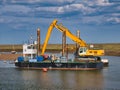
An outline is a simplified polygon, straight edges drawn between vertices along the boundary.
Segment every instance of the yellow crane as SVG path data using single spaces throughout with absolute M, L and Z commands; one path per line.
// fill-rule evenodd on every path
M 79 38 L 71 33 L 68 29 L 61 24 L 57 24 L 57 20 L 56 19 L 54 20 L 53 21 L 50 25 L 48 29 L 48 31 L 46 35 L 46 36 L 42 49 L 41 55 L 44 55 L 44 53 L 46 49 L 46 47 L 48 43 L 48 41 L 50 37 L 51 33 L 53 29 L 53 28 L 57 28 L 58 30 L 62 32 L 65 31 L 66 32 L 66 36 L 68 37 L 75 42 L 79 44 L 79 48 L 77 52 L 79 56 L 100 56 L 104 55 L 104 50 L 97 50 L 93 49 L 93 50 L 87 48 L 87 45 L 85 41 L 80 38 Z

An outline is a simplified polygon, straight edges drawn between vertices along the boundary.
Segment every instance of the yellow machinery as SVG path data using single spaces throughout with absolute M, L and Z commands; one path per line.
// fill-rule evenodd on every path
M 58 30 L 62 32 L 65 31 L 66 32 L 66 36 L 68 37 L 75 42 L 79 44 L 79 48 L 77 52 L 78 55 L 81 56 L 100 56 L 104 55 L 104 50 L 96 50 L 92 49 L 94 50 L 89 50 L 87 47 L 87 45 L 85 41 L 72 34 L 68 29 L 61 24 L 58 25 L 57 22 L 57 20 L 54 20 L 50 25 L 48 29 L 47 36 L 46 34 L 46 38 L 43 45 L 41 55 L 43 55 L 45 51 L 46 47 L 48 43 L 48 41 L 50 37 L 51 33 L 53 29 L 53 28 L 57 28 Z

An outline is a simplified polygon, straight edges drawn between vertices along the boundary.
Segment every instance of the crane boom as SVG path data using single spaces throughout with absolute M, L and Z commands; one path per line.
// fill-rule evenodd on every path
M 53 21 L 50 25 L 48 29 L 48 31 L 46 35 L 46 36 L 42 49 L 41 55 L 43 55 L 45 51 L 46 47 L 48 43 L 48 41 L 50 37 L 51 33 L 53 29 L 53 28 L 57 28 L 58 30 L 62 32 L 66 31 L 66 36 L 68 37 L 75 42 L 79 44 L 79 47 L 80 45 L 78 52 L 77 50 L 78 54 L 78 55 L 83 56 L 88 56 L 92 55 L 95 56 L 99 56 L 104 55 L 104 50 L 91 50 L 87 49 L 87 45 L 85 41 L 80 38 L 79 38 L 71 33 L 68 29 L 61 24 L 59 25 L 57 24 L 57 20 L 56 19 L 54 20 Z
M 48 41 L 50 37 L 52 31 L 56 22 L 56 20 L 54 20 L 50 25 L 48 29 L 48 31 L 46 35 L 46 38 L 43 45 L 41 55 L 43 55 L 45 51 L 46 47 L 48 43 Z
M 57 24 L 57 20 L 55 19 L 50 25 L 48 29 L 48 31 L 46 35 L 46 38 L 43 45 L 41 54 L 43 55 L 45 51 L 46 47 L 48 43 L 48 41 L 50 37 L 52 31 L 54 27 L 58 29 L 58 30 L 62 32 L 65 31 L 66 31 L 66 36 L 67 36 L 72 40 L 75 42 L 77 42 L 81 47 L 85 47 L 88 45 L 85 43 L 86 42 L 72 34 L 68 29 L 61 24 L 59 25 Z

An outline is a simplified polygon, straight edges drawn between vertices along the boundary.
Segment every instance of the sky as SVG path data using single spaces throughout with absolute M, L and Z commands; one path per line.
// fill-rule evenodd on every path
M 77 30 L 80 30 L 80 37 L 87 43 L 120 43 L 120 0 L 0 0 L 0 44 L 22 44 L 29 41 L 31 36 L 32 36 L 33 40 L 36 40 L 36 33 L 38 28 L 40 28 L 41 34 L 41 43 L 43 43 L 44 42 L 47 31 L 50 24 L 54 19 L 58 19 L 58 24 L 61 23 L 67 28 L 69 29 L 69 31 L 75 35 Z M 49 42 L 51 44 L 63 43 L 62 42 L 62 33 L 58 30 L 55 27 L 52 32 Z M 74 43 L 71 39 L 67 38 L 67 43 Z

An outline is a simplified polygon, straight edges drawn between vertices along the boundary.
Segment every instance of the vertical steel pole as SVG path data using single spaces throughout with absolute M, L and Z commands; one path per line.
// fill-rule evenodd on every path
M 80 38 L 80 30 L 77 30 L 76 36 L 79 38 Z M 76 45 L 76 51 L 79 47 L 79 44 L 77 42 Z
M 77 37 L 80 38 L 80 30 L 77 30 Z M 79 46 L 78 42 L 77 44 L 76 42 L 76 48 L 80 47 Z
M 62 36 L 62 56 L 66 56 L 66 31 L 63 31 Z
M 37 54 L 39 57 L 40 53 L 40 28 L 38 28 L 37 31 Z
M 80 47 L 78 43 L 76 43 L 76 55 L 75 56 L 79 55 L 78 54 L 78 51 L 79 47 Z M 77 30 L 76 35 L 79 39 L 80 37 L 80 30 Z

